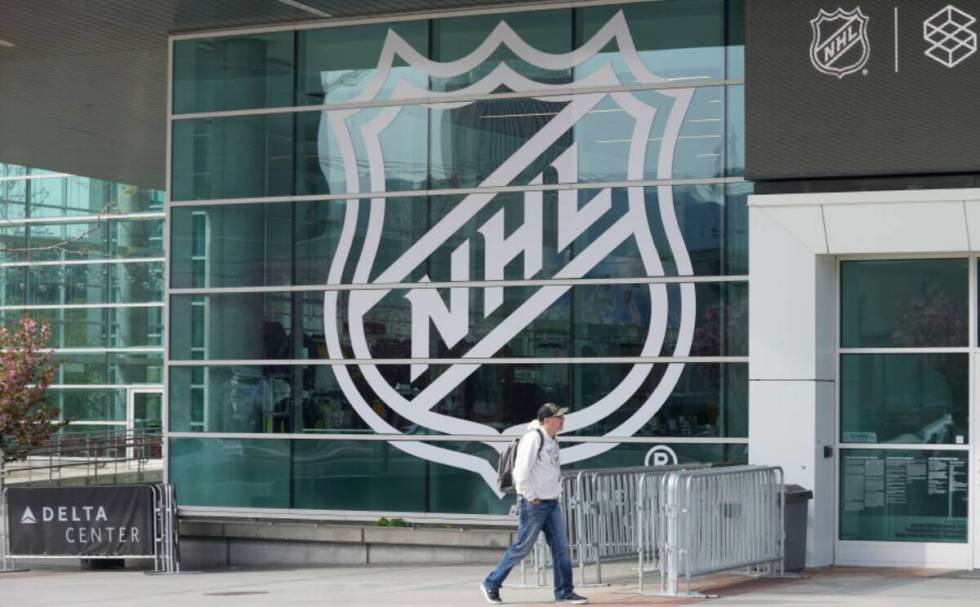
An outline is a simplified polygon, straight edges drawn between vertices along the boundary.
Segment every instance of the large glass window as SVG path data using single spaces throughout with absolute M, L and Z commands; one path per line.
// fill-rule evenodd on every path
M 173 70 L 174 86 L 173 113 L 204 112 L 253 108 L 290 106 L 292 101 L 293 55 L 293 32 L 277 32 L 240 36 L 197 39 L 177 42 L 174 46 Z
M 235 198 L 288 195 L 292 193 L 292 141 L 293 119 L 291 114 L 273 114 L 269 115 L 180 120 L 173 124 L 172 199 L 179 200 Z
M 398 39 L 424 57 L 428 57 L 429 23 L 424 21 L 375 24 L 348 27 L 298 31 L 298 72 L 296 97 L 297 105 L 313 105 L 347 103 L 379 97 L 390 98 L 398 82 L 409 83 L 422 92 L 428 89 L 428 80 L 424 72 L 408 66 L 403 56 L 392 56 L 391 68 L 387 78 L 378 67 L 384 45 Z
M 503 514 L 507 508 L 476 471 L 477 461 L 493 467 L 498 452 L 491 444 L 458 441 L 460 433 L 523 428 L 541 402 L 550 399 L 596 415 L 568 432 L 571 442 L 628 430 L 632 441 L 574 466 L 639 465 L 654 444 L 670 445 L 681 461 L 746 461 L 747 411 L 747 198 L 753 187 L 744 180 L 741 0 L 659 0 L 383 22 L 265 34 L 186 36 L 175 42 L 170 257 L 170 430 L 176 434 L 171 470 L 185 504 Z M 439 460 L 361 434 L 415 435 L 456 454 Z M 198 437 L 197 432 L 254 434 L 265 440 Z M 231 458 L 254 458 L 257 472 L 239 463 L 222 470 Z M 204 471 L 190 464 L 203 453 L 214 458 Z M 286 433 L 305 434 L 304 440 L 271 438 Z M 268 485 L 263 474 L 282 474 Z
M 488 244 L 487 231 L 503 219 L 502 238 L 541 216 L 541 225 L 530 244 L 543 250 L 540 270 L 528 277 L 520 259 L 502 266 L 500 279 L 553 278 L 602 236 L 618 238 L 611 250 L 580 278 L 639 278 L 658 274 L 735 275 L 747 274 L 747 197 L 752 188 L 740 183 L 727 186 L 715 185 L 646 187 L 638 200 L 627 188 L 593 189 L 499 193 L 471 213 L 471 219 L 449 233 L 432 254 L 406 270 L 404 282 L 477 280 L 489 277 L 490 260 L 500 254 L 501 241 Z M 355 211 L 346 199 L 309 202 L 178 207 L 172 210 L 171 284 L 174 288 L 275 286 L 325 284 L 344 229 L 347 214 L 378 218 L 383 225 L 368 279 L 377 281 L 427 233 L 452 221 L 462 205 L 472 205 L 472 196 L 391 197 L 381 202 L 360 200 Z M 588 227 L 558 243 L 570 208 L 582 209 L 591 203 L 602 211 Z M 469 251 L 463 277 L 453 273 L 452 255 L 462 246 Z M 369 223 L 361 219 L 351 231 L 356 243 L 362 242 L 369 232 Z M 634 219 L 639 232 L 609 232 L 623 219 Z M 685 250 L 678 249 L 665 224 L 676 222 Z M 350 262 L 342 275 L 341 284 L 353 281 L 356 263 Z
M 748 384 L 746 364 L 697 363 L 685 365 L 680 372 L 665 365 L 593 364 L 501 364 L 463 367 L 469 377 L 457 387 L 447 391 L 435 381 L 452 368 L 445 365 L 425 365 L 421 375 L 413 379 L 414 368 L 408 365 L 381 365 L 372 370 L 353 365 L 263 365 L 181 366 L 170 369 L 171 431 L 283 433 L 294 432 L 316 433 L 365 432 L 372 429 L 352 404 L 342 382 L 352 381 L 360 396 L 384 422 L 407 434 L 429 434 L 436 433 L 414 422 L 411 401 L 439 391 L 442 396 L 433 411 L 442 415 L 450 415 L 503 430 L 530 420 L 541 402 L 562 402 L 575 411 L 587 409 L 618 388 L 634 390 L 628 402 L 613 413 L 571 434 L 582 436 L 601 435 L 611 432 L 645 408 L 656 407 L 656 413 L 635 435 L 640 436 L 723 438 L 746 437 Z M 674 386 L 673 392 L 663 402 L 655 391 L 665 381 Z M 402 408 L 384 405 L 389 391 L 405 403 Z
M 380 291 L 343 290 L 333 295 L 339 300 L 336 323 L 345 357 L 364 358 L 365 352 L 373 358 L 440 358 L 479 354 L 483 357 L 553 357 L 668 356 L 678 348 L 678 335 L 688 334 L 692 356 L 745 356 L 747 352 L 747 290 L 744 282 L 657 285 L 625 284 L 501 288 L 499 303 L 491 313 L 481 314 L 494 300 L 495 288 L 413 289 L 403 288 Z M 171 297 L 171 359 L 300 359 L 325 357 L 324 292 L 302 293 L 245 293 L 202 295 L 176 295 Z M 413 322 L 430 322 L 432 308 L 467 305 L 469 311 L 465 339 L 448 341 L 439 331 L 430 331 L 427 343 L 412 333 Z M 658 307 L 681 308 L 684 297 L 697 300 L 693 314 L 657 316 Z M 532 300 L 540 309 L 537 317 L 508 331 L 506 324 L 514 325 Z M 346 309 L 377 299 L 356 321 L 347 318 Z M 650 324 L 661 325 L 666 334 L 662 341 L 650 336 Z M 203 322 L 196 321 L 195 308 L 200 308 Z
M 514 498 L 500 499 L 476 476 L 452 467 L 424 461 L 399 449 L 397 445 L 382 441 L 251 440 L 216 438 L 172 438 L 170 453 L 170 476 L 181 488 L 180 503 L 188 506 L 264 507 L 351 510 L 369 510 L 387 512 L 450 512 L 506 515 Z M 667 444 L 682 462 L 742 462 L 747 460 L 745 445 L 707 445 Z M 642 464 L 650 445 L 627 444 L 619 446 L 594 459 L 597 466 L 606 467 Z M 438 441 L 427 444 L 491 461 L 496 459 L 498 451 L 483 443 Z

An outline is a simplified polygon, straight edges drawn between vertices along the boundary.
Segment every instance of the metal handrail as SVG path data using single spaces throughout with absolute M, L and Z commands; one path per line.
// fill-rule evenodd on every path
M 163 438 L 160 431 L 128 430 L 121 434 L 108 435 L 103 431 L 89 432 L 66 437 L 58 435 L 34 447 L 22 462 L 6 466 L 2 473 L 5 478 L 0 478 L 0 483 L 14 475 L 26 476 L 26 482 L 33 484 L 46 481 L 52 484 L 61 483 L 64 479 L 62 471 L 75 468 L 91 468 L 93 474 L 85 476 L 98 485 L 100 470 L 106 470 L 111 466 L 113 471 L 105 473 L 115 478 L 120 472 L 120 464 L 136 462 L 136 475 L 142 480 L 146 463 L 154 459 L 161 459 Z

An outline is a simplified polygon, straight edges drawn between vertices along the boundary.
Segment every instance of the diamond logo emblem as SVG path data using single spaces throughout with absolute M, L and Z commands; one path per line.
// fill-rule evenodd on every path
M 976 18 L 952 5 L 948 5 L 931 16 L 924 23 L 924 38 L 930 45 L 925 51 L 926 56 L 949 68 L 953 68 L 977 52 L 977 33 L 968 28 L 976 22 Z

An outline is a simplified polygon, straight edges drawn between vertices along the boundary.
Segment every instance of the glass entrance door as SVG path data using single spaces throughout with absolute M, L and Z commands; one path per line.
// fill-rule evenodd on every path
M 128 395 L 128 415 L 129 429 L 138 434 L 142 432 L 154 433 L 162 431 L 162 406 L 163 394 L 161 390 L 155 389 L 130 389 Z
M 970 368 L 976 345 L 969 328 L 973 325 L 971 275 L 972 258 L 934 258 L 914 259 L 847 259 L 840 263 L 840 338 L 838 354 L 839 489 L 837 554 L 839 563 L 882 562 L 963 568 L 976 561 L 976 533 L 971 532 L 969 488 L 978 479 L 970 464 L 974 450 L 971 438 L 971 386 L 978 376 Z

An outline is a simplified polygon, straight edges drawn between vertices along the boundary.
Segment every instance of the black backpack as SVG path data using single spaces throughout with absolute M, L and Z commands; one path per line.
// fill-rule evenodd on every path
M 516 490 L 513 477 L 513 473 L 519 444 L 525 434 L 513 441 L 503 452 L 500 457 L 498 465 L 498 487 L 500 491 L 506 494 L 515 494 Z M 539 434 L 541 438 L 538 448 L 538 456 L 544 444 L 544 436 L 540 429 L 535 429 Z

